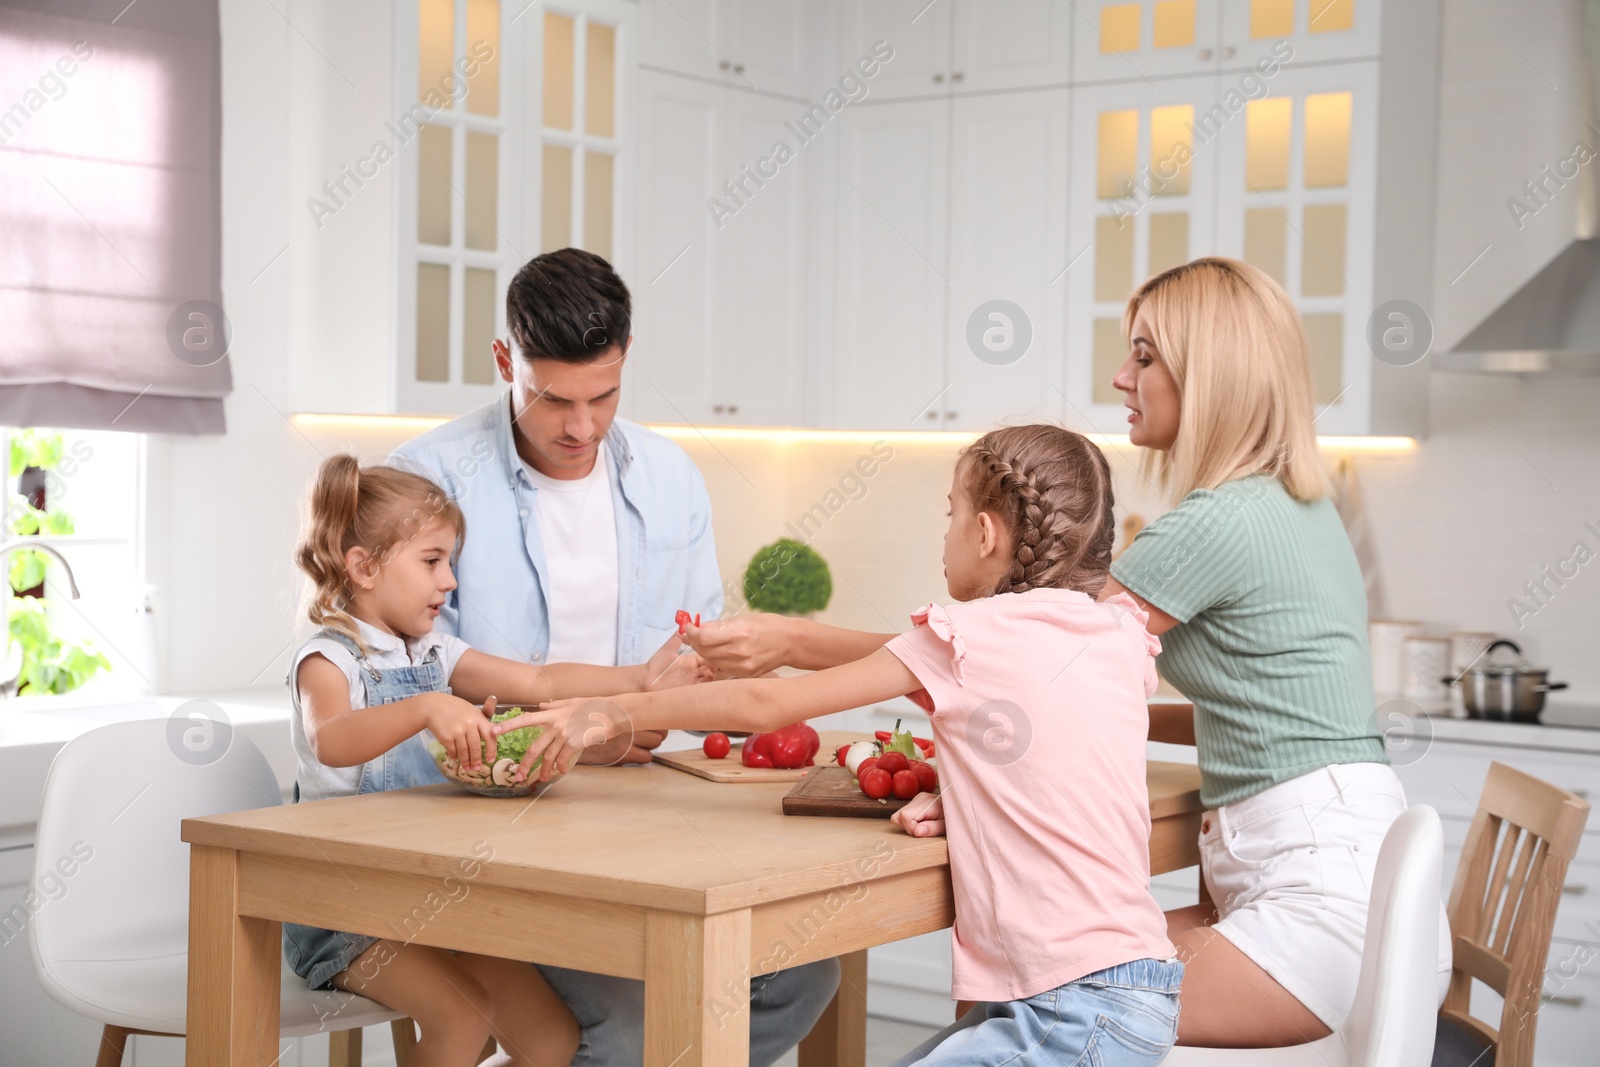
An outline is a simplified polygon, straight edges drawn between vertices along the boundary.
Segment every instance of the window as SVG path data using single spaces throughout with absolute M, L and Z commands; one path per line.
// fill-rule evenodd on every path
M 3 537 L 34 536 L 66 556 L 81 596 L 73 601 L 62 565 L 47 554 L 19 550 L 5 558 L 13 593 L 7 618 L 21 614 L 42 614 L 43 628 L 60 647 L 44 649 L 32 638 L 9 642 L 10 660 L 0 670 L 0 678 L 9 679 L 20 667 L 35 689 L 52 688 L 84 694 L 154 687 L 154 651 L 145 606 L 139 538 L 142 511 L 140 435 L 111 431 L 2 428 L 0 432 L 0 453 L 9 457 L 4 494 L 7 502 Z M 91 651 L 103 655 L 110 669 L 88 669 Z M 13 633 L 26 632 L 31 624 L 21 620 L 12 624 Z M 80 688 L 67 675 L 88 673 Z M 71 657 L 71 649 L 84 650 L 81 656 Z

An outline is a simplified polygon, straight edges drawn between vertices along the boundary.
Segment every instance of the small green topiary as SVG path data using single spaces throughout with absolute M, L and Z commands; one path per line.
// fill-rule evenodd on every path
M 831 574 L 826 563 L 818 553 L 801 542 L 786 538 L 760 549 L 752 558 L 744 575 L 744 596 L 754 610 L 792 615 L 800 615 L 822 610 L 828 604 L 832 590 Z

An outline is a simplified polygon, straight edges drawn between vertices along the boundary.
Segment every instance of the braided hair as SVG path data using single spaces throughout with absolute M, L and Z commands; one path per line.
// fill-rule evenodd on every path
M 1012 566 L 993 591 L 997 594 L 1043 588 L 1072 589 L 1097 598 L 1108 576 L 1115 533 L 1113 488 L 1108 464 L 1101 450 L 1085 436 L 1057 426 L 1037 424 L 997 429 L 986 434 L 963 451 L 964 479 L 975 510 L 998 516 L 1016 545 Z

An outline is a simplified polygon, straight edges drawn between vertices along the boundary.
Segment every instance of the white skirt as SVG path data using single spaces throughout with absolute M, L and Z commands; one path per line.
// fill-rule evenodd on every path
M 1254 796 L 1204 813 L 1200 838 L 1202 871 L 1219 916 L 1215 928 L 1332 1029 L 1340 1027 L 1352 1005 L 1359 973 L 1372 882 L 1381 845 L 1390 825 L 1406 807 L 1403 789 L 1392 768 L 1381 763 L 1332 765 L 1273 786 Z M 1439 1002 L 1443 1001 L 1451 966 L 1450 934 L 1442 897 L 1440 909 Z

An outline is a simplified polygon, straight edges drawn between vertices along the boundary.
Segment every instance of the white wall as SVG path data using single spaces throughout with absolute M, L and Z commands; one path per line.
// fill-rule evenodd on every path
M 343 446 L 377 459 L 406 435 L 400 430 L 299 431 L 285 416 L 291 255 L 280 258 L 308 190 L 293 189 L 285 109 L 293 53 L 309 48 L 268 4 L 223 0 L 224 148 L 224 289 L 234 326 L 235 392 L 227 403 L 229 433 L 221 439 L 153 440 L 150 462 L 150 573 L 160 592 L 164 692 L 274 684 L 281 678 L 294 630 L 300 583 L 290 561 L 302 493 L 321 455 Z M 1505 602 L 1585 535 L 1584 521 L 1600 522 L 1600 378 L 1524 381 L 1438 374 L 1431 382 L 1432 435 L 1413 454 L 1359 460 L 1390 614 L 1426 619 L 1438 627 L 1515 631 Z M 1558 228 L 1515 232 L 1502 202 L 1536 169 L 1516 160 L 1560 145 L 1557 96 L 1542 77 L 1571 88 L 1574 34 L 1568 5 L 1452 0 L 1445 4 L 1436 295 L 1438 336 L 1446 345 L 1560 249 Z M 826 617 L 850 626 L 900 625 L 915 604 L 942 595 L 937 551 L 952 448 L 931 443 L 901 447 L 864 498 L 841 511 L 814 543 L 834 564 L 838 594 Z M 725 577 L 735 577 L 751 552 L 817 500 L 863 449 L 856 443 L 807 448 L 723 443 L 690 447 L 712 487 Z M 1600 567 L 1585 567 L 1516 637 L 1580 697 L 1600 704 Z M 1115 460 L 1120 500 L 1151 519 L 1159 508 L 1125 457 Z M 1496 247 L 1453 287 L 1450 280 L 1486 242 Z M 1528 114 L 1527 101 L 1548 90 L 1551 107 Z M 1503 104 L 1486 82 L 1517 93 Z M 322 410 L 340 410 L 337 395 Z

